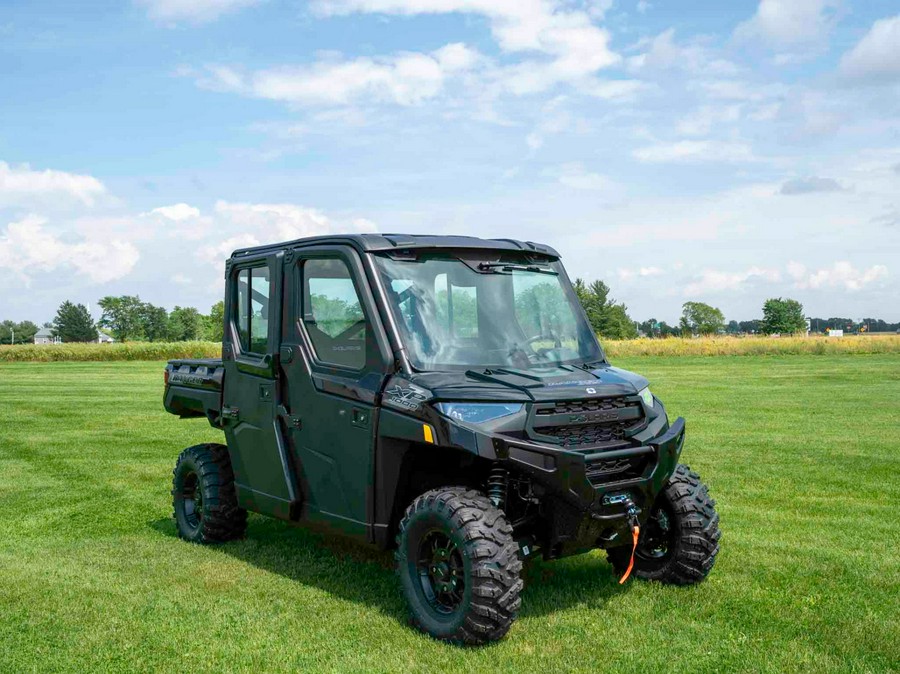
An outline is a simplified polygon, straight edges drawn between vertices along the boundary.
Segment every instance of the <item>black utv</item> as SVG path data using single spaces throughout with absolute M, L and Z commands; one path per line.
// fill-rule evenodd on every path
M 508 631 L 520 608 L 522 562 L 535 555 L 551 559 L 603 548 L 617 573 L 676 584 L 698 583 L 709 574 L 718 551 L 718 515 L 700 477 L 679 462 L 686 432 L 683 418 L 671 421 L 643 377 L 609 365 L 554 249 L 517 240 L 386 234 L 318 237 L 236 251 L 226 263 L 225 326 L 221 360 L 172 360 L 166 368 L 165 408 L 180 417 L 204 417 L 224 432 L 226 443 L 197 445 L 181 452 L 174 473 L 174 515 L 181 538 L 200 543 L 221 543 L 244 535 L 248 510 L 292 522 L 309 522 L 395 552 L 397 571 L 415 625 L 441 640 L 477 644 L 499 639 Z

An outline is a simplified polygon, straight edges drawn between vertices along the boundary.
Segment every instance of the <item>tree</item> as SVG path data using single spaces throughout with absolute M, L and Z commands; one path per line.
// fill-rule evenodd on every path
M 203 334 L 202 332 L 203 339 L 208 341 L 219 342 L 223 341 L 224 331 L 224 301 L 219 301 L 211 307 L 209 316 L 204 317 Z
M 107 296 L 97 301 L 103 312 L 99 321 L 100 326 L 108 328 L 113 334 L 116 340 L 123 342 L 141 336 L 141 320 L 143 304 L 138 296 L 123 296 L 117 297 Z
M 695 334 L 708 335 L 717 333 L 725 327 L 724 314 L 717 308 L 701 302 L 685 302 L 683 306 L 683 312 L 681 320 L 681 327 L 684 334 Z
M 140 318 L 143 335 L 148 341 L 163 341 L 167 339 L 168 333 L 168 314 L 165 308 L 155 306 L 149 303 L 143 303 L 141 307 Z
M 610 289 L 603 281 L 597 280 L 588 285 L 582 279 L 576 279 L 574 286 L 575 291 L 584 309 L 590 324 L 595 332 L 603 337 L 611 339 L 631 339 L 637 337 L 637 329 L 627 313 L 627 307 L 622 303 L 617 303 L 609 297 Z
M 172 341 L 190 341 L 198 339 L 201 329 L 202 323 L 202 319 L 201 315 L 197 309 L 192 307 L 182 307 L 176 306 L 170 314 L 168 324 L 168 338 Z
M 738 323 L 740 332 L 747 334 L 755 334 L 760 332 L 761 326 L 761 321 L 755 319 L 748 321 L 741 321 Z
M 35 335 L 39 329 L 37 325 L 30 321 L 24 321 L 17 323 L 11 320 L 4 320 L 0 325 L 0 344 L 4 343 L 9 344 L 13 343 L 18 344 L 33 342 Z
M 804 316 L 802 304 L 795 300 L 787 298 L 770 298 L 764 302 L 763 311 L 762 332 L 769 334 L 792 334 L 806 331 L 806 320 Z
M 79 342 L 92 342 L 97 341 L 99 335 L 93 320 L 87 308 L 82 304 L 74 304 L 69 301 L 65 301 L 59 307 L 52 324 L 52 332 L 55 337 L 59 337 L 64 343 Z
M 659 336 L 664 337 L 676 336 L 680 334 L 679 328 L 674 326 L 670 326 L 664 321 L 659 321 Z
M 730 320 L 727 325 L 726 330 L 727 333 L 733 335 L 740 333 L 740 328 L 739 323 L 735 320 Z

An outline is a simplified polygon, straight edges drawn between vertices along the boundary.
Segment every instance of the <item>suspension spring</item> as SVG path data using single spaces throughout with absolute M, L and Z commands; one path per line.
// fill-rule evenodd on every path
M 491 469 L 487 483 L 487 490 L 488 496 L 495 507 L 502 509 L 505 507 L 505 503 L 508 485 L 508 470 L 498 466 Z

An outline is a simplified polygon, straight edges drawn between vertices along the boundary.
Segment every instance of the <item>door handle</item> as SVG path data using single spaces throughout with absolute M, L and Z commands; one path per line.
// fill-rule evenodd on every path
M 353 407 L 351 423 L 356 426 L 364 428 L 368 427 L 370 414 L 368 410 Z
M 223 407 L 221 415 L 224 420 L 233 420 L 235 421 L 239 419 L 239 409 L 235 407 Z

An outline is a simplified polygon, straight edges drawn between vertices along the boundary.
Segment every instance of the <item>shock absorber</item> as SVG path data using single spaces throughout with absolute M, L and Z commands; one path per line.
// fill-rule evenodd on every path
M 490 471 L 487 482 L 487 493 L 489 498 L 495 507 L 503 509 L 505 505 L 508 483 L 508 471 L 500 466 L 495 466 Z

